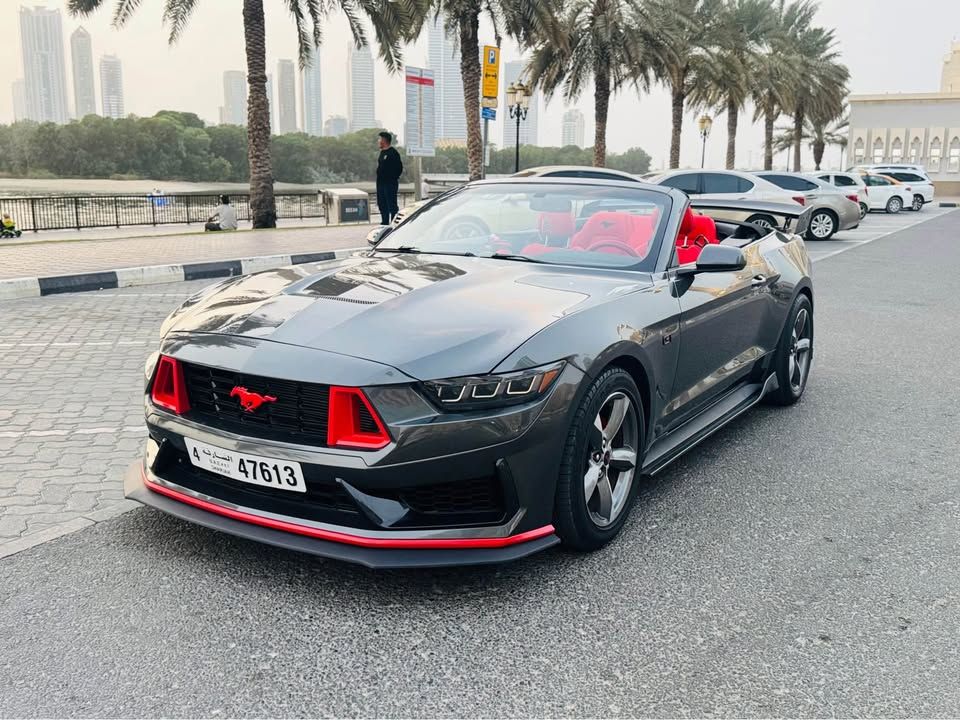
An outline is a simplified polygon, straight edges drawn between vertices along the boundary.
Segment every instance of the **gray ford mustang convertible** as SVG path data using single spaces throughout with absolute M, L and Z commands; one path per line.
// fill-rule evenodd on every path
M 470 183 L 430 202 L 397 227 L 385 229 L 371 251 L 334 263 L 297 266 L 229 279 L 190 298 L 164 322 L 160 348 L 144 368 L 147 438 L 144 458 L 126 474 L 126 496 L 189 521 L 269 544 L 377 567 L 433 566 L 507 561 L 560 543 L 574 550 L 593 550 L 612 540 L 624 526 L 642 475 L 654 473 L 762 399 L 786 406 L 800 399 L 813 355 L 813 299 L 809 260 L 801 238 L 808 216 L 800 206 L 725 201 L 693 202 L 677 190 L 612 180 L 530 178 Z M 745 220 L 760 211 L 778 221 L 775 228 L 755 226 Z

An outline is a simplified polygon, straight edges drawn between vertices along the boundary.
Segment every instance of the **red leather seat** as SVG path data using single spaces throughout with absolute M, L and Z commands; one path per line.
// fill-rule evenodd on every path
M 538 228 L 541 235 L 548 240 L 554 238 L 562 238 L 569 240 L 575 231 L 575 219 L 571 213 L 557 212 L 544 212 L 540 214 L 538 222 Z
M 718 244 L 719 240 L 717 234 L 715 221 L 711 217 L 694 213 L 691 208 L 687 208 L 681 223 L 676 243 L 678 264 L 685 264 L 697 261 L 701 248 L 708 244 Z
M 581 230 L 575 235 L 571 244 L 571 248 L 628 255 L 632 253 L 640 257 L 645 256 L 655 228 L 655 216 L 648 216 L 609 211 L 600 211 L 589 217 Z

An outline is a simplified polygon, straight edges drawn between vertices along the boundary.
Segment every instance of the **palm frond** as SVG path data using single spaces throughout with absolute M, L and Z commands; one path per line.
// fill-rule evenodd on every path
M 196 0 L 167 0 L 163 15 L 163 22 L 170 27 L 169 38 L 169 43 L 173 44 L 177 42 L 182 34 L 188 21 L 190 16 L 196 5 Z

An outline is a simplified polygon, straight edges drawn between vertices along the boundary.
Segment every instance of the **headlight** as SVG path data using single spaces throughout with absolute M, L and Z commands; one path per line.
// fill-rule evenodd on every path
M 452 412 L 508 406 L 530 402 L 546 393 L 559 375 L 564 366 L 564 361 L 516 372 L 481 376 L 473 376 L 423 382 L 422 384 L 428 397 L 441 409 Z

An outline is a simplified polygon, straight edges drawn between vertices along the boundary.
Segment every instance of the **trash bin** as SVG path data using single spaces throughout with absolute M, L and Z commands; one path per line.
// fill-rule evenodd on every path
M 370 221 L 369 196 L 365 191 L 353 188 L 340 188 L 326 190 L 327 200 L 330 210 L 330 218 L 338 224 L 349 223 L 366 223 Z

